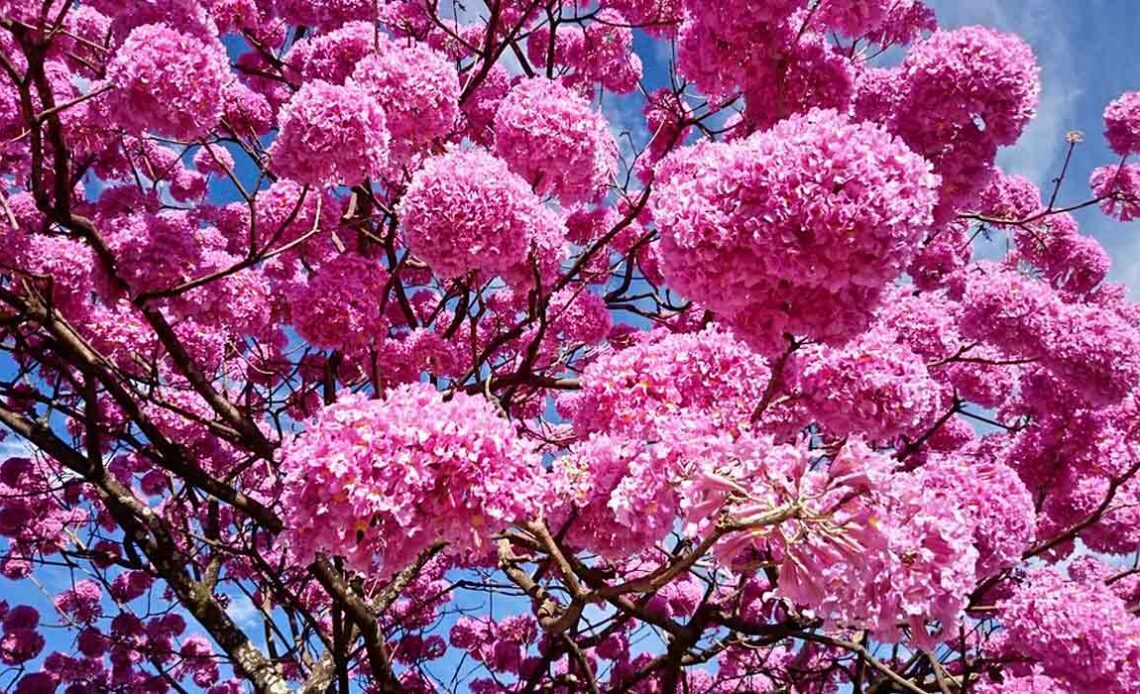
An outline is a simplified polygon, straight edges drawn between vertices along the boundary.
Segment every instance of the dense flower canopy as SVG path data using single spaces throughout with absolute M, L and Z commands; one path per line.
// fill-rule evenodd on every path
M 838 693 L 1123 694 L 1140 691 L 1140 310 L 1110 277 L 1111 256 L 1081 224 L 1091 215 L 1140 219 L 1140 92 L 1127 92 L 1104 107 L 1102 152 L 1080 194 L 1070 175 L 1077 134 L 1049 190 L 997 163 L 1042 109 L 1037 58 L 1023 39 L 982 26 L 944 27 L 921 0 L 488 0 L 462 4 L 426 0 L 0 0 L 0 688 L 21 694 L 101 692 L 428 692 Z

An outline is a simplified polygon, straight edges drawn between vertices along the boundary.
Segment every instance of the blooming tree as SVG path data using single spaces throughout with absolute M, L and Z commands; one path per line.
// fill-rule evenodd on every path
M 0 412 L 5 454 L 0 465 L 0 686 L 18 692 L 687 692 L 1125 694 L 1140 688 L 1140 307 L 1106 279 L 1109 257 L 1070 214 L 1087 206 L 1126 221 L 1139 215 L 1140 93 L 1126 94 L 1105 109 L 1105 138 L 1118 158 L 1093 172 L 1087 195 L 1060 195 L 1066 170 L 1047 191 L 994 164 L 1033 119 L 1040 85 L 1033 53 L 1020 38 L 975 26 L 944 31 L 920 0 L 486 0 L 486 4 L 409 0 L 0 0 Z M 977 236 L 999 239 L 1003 254 L 972 258 Z

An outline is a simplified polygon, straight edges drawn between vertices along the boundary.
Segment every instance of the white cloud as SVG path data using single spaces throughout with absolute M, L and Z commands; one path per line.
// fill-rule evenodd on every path
M 257 608 L 249 597 L 243 594 L 232 596 L 226 608 L 226 611 L 238 626 L 246 628 L 259 623 L 263 617 L 259 609 Z

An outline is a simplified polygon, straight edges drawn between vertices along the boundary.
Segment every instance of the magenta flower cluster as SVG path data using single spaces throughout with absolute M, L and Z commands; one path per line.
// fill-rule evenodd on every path
M 320 554 L 343 554 L 349 566 L 364 573 L 378 570 L 385 574 L 397 571 L 436 541 L 447 541 L 458 551 L 488 551 L 491 536 L 508 525 L 540 513 L 551 493 L 538 455 L 517 434 L 513 426 L 482 397 L 459 394 L 447 402 L 429 385 L 410 385 L 398 387 L 379 400 L 345 394 L 287 447 L 283 455 L 283 508 L 287 509 L 291 550 L 301 561 L 310 561 Z
M 719 312 L 757 349 L 768 353 L 779 349 L 786 332 L 827 339 L 844 339 L 864 328 L 884 286 L 901 275 L 931 221 L 938 181 L 927 163 L 878 126 L 856 123 L 835 111 L 815 111 L 783 121 L 771 130 L 734 143 L 699 145 L 666 160 L 658 167 L 663 190 L 653 201 L 653 215 L 663 237 L 664 273 L 679 290 Z

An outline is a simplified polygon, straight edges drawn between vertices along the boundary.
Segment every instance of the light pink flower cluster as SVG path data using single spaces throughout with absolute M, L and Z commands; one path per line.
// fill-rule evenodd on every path
M 923 467 L 924 482 L 934 488 L 941 489 L 958 504 L 973 526 L 973 541 L 978 550 L 976 573 L 979 579 L 989 577 L 1006 568 L 1016 565 L 1035 537 L 1036 513 L 1033 496 L 1014 470 L 1006 465 L 983 456 L 971 457 L 967 454 L 933 456 Z
M 378 262 L 353 254 L 343 254 L 326 263 L 306 281 L 291 286 L 288 297 L 291 319 L 299 335 L 317 346 L 330 349 L 351 350 L 367 345 L 381 342 L 384 336 L 385 322 L 381 308 L 388 285 L 388 274 Z
M 590 437 L 557 461 L 559 474 L 565 476 L 576 518 L 568 537 L 573 544 L 612 559 L 624 558 L 645 550 L 664 538 L 673 528 L 677 515 L 679 499 L 675 484 L 679 464 L 677 452 L 666 445 L 652 445 L 642 441 L 601 434 Z
M 1140 91 L 1134 91 L 1125 93 L 1108 105 L 1104 113 L 1104 117 L 1106 126 L 1105 137 L 1113 151 L 1122 156 L 1140 153 Z
M 751 351 L 727 331 L 714 325 L 696 333 L 672 333 L 663 329 L 648 333 L 632 346 L 603 353 L 586 367 L 581 377 L 582 391 L 559 398 L 559 409 L 569 415 L 577 431 L 656 436 L 673 429 L 678 418 L 685 418 L 712 431 L 736 428 L 744 424 L 760 400 L 770 375 L 767 361 Z
M 532 244 L 541 236 L 564 233 L 556 214 L 544 205 L 520 176 L 509 169 L 507 163 L 481 148 L 459 149 L 428 159 L 414 176 L 398 208 L 409 249 L 443 277 L 457 277 L 475 269 L 495 276 L 526 262 Z
M 138 213 L 116 219 L 106 225 L 107 244 L 114 253 L 120 270 L 135 291 L 144 291 L 166 289 L 192 278 L 201 262 L 204 247 L 215 244 L 221 245 L 222 239 L 194 226 L 193 221 L 186 212 L 173 210 L 152 214 Z
M 746 106 L 742 121 L 737 127 L 747 133 L 757 128 L 764 129 L 791 114 L 804 112 L 812 108 L 833 108 L 846 112 L 852 91 L 854 61 L 828 45 L 826 26 L 819 22 L 811 23 L 812 14 L 796 11 L 801 2 L 782 0 L 749 3 L 746 7 L 691 2 L 678 36 L 678 69 L 709 95 L 714 103 L 721 103 L 743 92 Z M 824 8 L 841 3 L 828 3 Z
M 1014 222 L 1028 218 L 1043 208 L 1040 191 L 1034 183 L 1022 176 L 1007 174 L 999 170 L 993 176 L 986 187 L 980 191 L 976 203 L 978 211 L 992 219 Z
M 747 437 L 736 442 L 725 456 L 710 456 L 682 489 L 688 528 L 708 528 L 723 507 L 731 520 L 747 528 L 721 543 L 717 551 L 728 559 L 750 543 L 770 551 L 779 563 L 779 594 L 812 611 L 832 627 L 868 628 L 876 639 L 896 643 L 901 637 L 899 622 L 907 624 L 918 643 L 930 643 L 927 622 L 938 621 L 944 629 L 958 620 L 974 582 L 978 550 L 973 546 L 973 523 L 954 496 L 931 485 L 923 472 L 891 472 L 895 461 L 886 454 L 873 451 L 859 439 L 851 438 L 830 461 L 816 459 L 804 445 L 774 445 L 769 438 Z M 777 524 L 762 520 L 782 508 L 789 518 Z
M 494 118 L 495 152 L 505 160 L 541 194 L 553 195 L 567 205 L 598 200 L 603 196 L 617 173 L 617 144 L 604 117 L 592 109 L 586 100 L 558 82 L 538 78 L 525 80 L 512 88 L 499 106 Z
M 319 79 L 334 84 L 343 84 L 352 74 L 356 65 L 376 50 L 378 28 L 372 22 L 350 22 L 334 31 L 321 34 L 299 41 L 292 46 L 285 58 L 288 65 L 298 72 L 303 80 L 307 81 Z M 388 42 L 387 36 L 381 33 L 379 38 L 385 48 Z M 386 109 L 388 104 L 384 101 L 383 105 Z
M 876 125 L 854 122 L 833 111 L 814 111 L 787 119 L 768 131 L 734 143 L 697 145 L 669 157 L 659 165 L 660 186 L 650 205 L 662 240 L 664 272 L 675 288 L 724 316 L 757 349 L 770 352 L 780 347 L 784 333 L 800 333 L 819 338 L 844 338 L 863 329 L 883 287 L 901 274 L 932 219 L 937 178 L 930 173 L 929 165 Z
M 734 89 L 751 81 L 752 75 L 771 76 L 770 67 L 773 49 L 781 44 L 780 32 L 784 23 L 801 4 L 801 0 L 756 0 L 730 5 L 723 3 L 708 3 L 697 0 L 684 0 L 685 15 L 678 34 L 678 69 L 716 102 L 731 96 Z
M 1065 303 L 1044 283 L 1008 268 L 980 263 L 968 272 L 962 302 L 965 308 L 961 324 L 962 334 L 966 337 L 985 340 L 1012 354 L 1036 359 L 1065 382 L 1067 386 L 1090 403 L 1104 405 L 1118 401 L 1140 381 L 1140 333 L 1117 313 L 1084 303 Z
M 633 32 L 625 18 L 613 9 L 601 9 L 596 16 L 596 21 L 585 26 L 574 24 L 561 26 L 556 32 L 553 58 L 555 65 L 571 69 L 570 73 L 562 77 L 562 81 L 568 86 L 588 94 L 596 83 L 613 92 L 625 93 L 634 91 L 643 71 L 640 59 L 633 51 Z M 527 54 L 534 65 L 545 68 L 550 48 L 550 25 L 543 25 L 533 32 L 527 39 Z
M 399 157 L 418 150 L 451 133 L 460 114 L 458 101 L 460 93 L 459 79 L 454 66 L 445 56 L 421 43 L 390 42 L 381 46 L 381 50 L 366 57 L 355 65 L 352 80 L 384 107 L 393 141 L 393 152 Z
M 1090 178 L 1090 186 L 1097 197 L 1102 198 L 1101 209 L 1108 215 L 1125 222 L 1140 217 L 1140 164 L 1129 164 L 1124 166 L 1111 165 L 1103 166 L 1094 170 Z
M 1123 694 L 1140 689 L 1140 619 L 1128 612 L 1127 605 L 1100 582 L 1067 579 L 1054 567 L 1042 567 L 1030 571 L 1025 580 L 1000 606 L 999 617 L 1004 630 L 1000 637 L 1000 652 L 1021 662 L 1010 674 L 1032 674 L 1031 666 L 1037 664 L 1043 674 L 1063 683 L 1073 692 L 1103 692 L 1107 694 Z
M 936 33 L 913 48 L 903 61 L 897 109 L 894 115 L 894 129 L 913 149 L 933 162 L 942 179 L 943 203 L 955 205 L 966 201 L 984 185 L 992 172 L 992 163 L 998 147 L 1013 143 L 1034 115 L 1040 90 L 1039 73 L 1032 50 L 1021 38 L 982 27 L 972 26 Z
M 798 384 L 808 410 L 827 432 L 837 437 L 858 433 L 873 441 L 887 441 L 901 434 L 916 438 L 932 425 L 942 409 L 940 387 L 932 379 L 922 359 L 908 347 L 897 342 L 888 330 L 872 329 L 840 347 L 810 346 L 797 356 Z
M 486 548 L 490 536 L 513 522 L 528 519 L 540 511 L 551 493 L 539 458 L 484 398 L 457 393 L 449 401 L 427 384 L 397 386 L 381 400 L 343 394 L 337 403 L 327 407 L 305 432 L 286 445 L 282 456 L 283 502 L 292 550 L 304 562 L 319 552 L 344 557 L 348 566 L 363 573 L 397 571 L 438 539 L 447 541 L 455 554 Z
M 316 80 L 304 84 L 281 109 L 279 114 L 280 130 L 269 151 L 275 171 L 282 176 L 307 184 L 320 187 L 358 184 L 368 177 L 382 174 L 388 163 L 390 137 L 384 110 L 363 88 L 351 84 L 342 86 Z
M 160 134 L 183 139 L 193 139 L 205 134 L 217 124 L 222 114 L 222 89 L 231 79 L 225 49 L 217 39 L 186 34 L 164 24 L 151 24 L 134 29 L 119 48 L 107 67 L 107 80 L 114 88 L 107 97 L 110 110 L 117 121 L 138 132 L 152 130 Z

